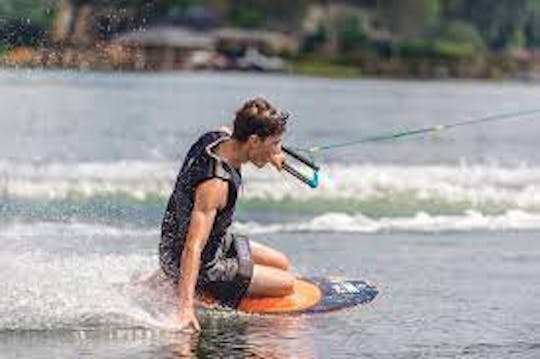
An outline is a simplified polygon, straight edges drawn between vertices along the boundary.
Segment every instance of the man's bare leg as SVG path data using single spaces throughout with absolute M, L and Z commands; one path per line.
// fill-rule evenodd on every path
M 256 297 L 265 296 L 274 297 L 285 296 L 292 293 L 295 279 L 292 274 L 287 271 L 273 267 L 258 264 L 254 264 L 253 269 L 253 273 L 250 284 L 247 291 L 248 296 Z
M 262 244 L 258 243 L 254 241 L 250 240 L 250 244 L 251 252 L 254 263 L 264 266 L 277 268 L 284 271 L 288 271 L 290 266 L 290 262 L 288 258 L 282 253 L 274 249 Z

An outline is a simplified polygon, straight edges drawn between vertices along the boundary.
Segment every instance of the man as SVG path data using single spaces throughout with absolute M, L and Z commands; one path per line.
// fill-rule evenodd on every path
M 235 308 L 243 296 L 282 296 L 292 293 L 294 278 L 288 271 L 289 261 L 282 253 L 229 231 L 241 182 L 241 166 L 249 161 L 260 168 L 271 162 L 279 170 L 284 160 L 281 151 L 282 136 L 285 131 L 287 116 L 279 112 L 266 99 L 258 98 L 246 102 L 237 112 L 234 120 L 232 134 L 222 131 L 210 132 L 203 135 L 188 151 L 167 206 L 162 225 L 162 238 L 160 244 L 160 265 L 165 275 L 177 285 L 178 307 L 173 316 L 173 321 L 182 328 L 200 330 L 194 307 L 196 293 L 204 292 L 213 295 L 221 304 Z

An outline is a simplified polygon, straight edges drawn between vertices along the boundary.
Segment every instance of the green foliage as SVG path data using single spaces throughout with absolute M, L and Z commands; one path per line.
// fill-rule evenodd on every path
M 533 47 L 540 47 L 540 0 L 538 1 L 534 1 L 534 6 L 532 7 L 530 17 L 525 29 L 525 34 L 524 32 L 526 42 L 526 46 Z
M 234 26 L 251 28 L 254 27 L 259 27 L 264 24 L 266 19 L 265 14 L 262 9 L 252 5 L 247 1 L 245 6 L 234 6 L 231 12 L 230 18 Z
M 328 37 L 327 31 L 325 27 L 322 23 L 318 23 L 317 30 L 314 34 L 310 34 L 305 37 L 302 50 L 303 52 L 310 53 L 316 52 L 324 43 Z
M 434 57 L 438 57 L 443 59 L 454 60 L 468 59 L 473 58 L 476 54 L 476 50 L 472 44 L 464 43 L 453 42 L 444 40 L 435 40 L 433 43 L 433 51 Z
M 195 0 L 175 0 L 177 1 L 172 1 L 170 5 L 168 6 L 166 11 L 168 15 L 174 15 L 172 16 L 178 15 L 183 13 L 190 8 L 194 6 L 198 5 L 199 1 Z
M 308 75 L 326 77 L 341 78 L 347 78 L 360 76 L 362 73 L 361 69 L 357 66 L 350 65 L 346 65 L 326 60 L 316 59 L 305 59 L 294 61 L 292 64 L 292 72 Z
M 302 48 L 307 52 L 316 52 L 324 48 L 327 41 L 337 41 L 338 49 L 342 54 L 363 51 L 372 51 L 388 58 L 397 53 L 403 56 L 420 56 L 452 58 L 470 56 L 482 51 L 499 50 L 524 47 L 540 47 L 540 0 L 378 0 L 371 5 L 366 5 L 367 1 L 309 0 L 116 0 L 79 0 L 74 2 L 106 6 L 129 7 L 143 13 L 145 20 L 159 19 L 167 15 L 177 16 L 194 6 L 201 6 L 213 9 L 224 16 L 225 25 L 252 28 L 268 28 L 293 31 L 299 36 L 306 10 L 310 5 L 329 6 L 344 3 L 359 8 L 334 24 L 321 24 L 317 32 L 306 37 Z M 37 33 L 36 28 L 42 33 L 50 27 L 54 9 L 59 0 L 0 0 L 0 29 L 7 33 L 5 25 L 33 28 L 31 32 L 22 31 L 15 41 L 25 43 L 35 41 L 35 37 L 26 35 Z M 384 39 L 380 43 L 372 37 L 374 29 L 390 32 L 389 40 Z M 394 40 L 401 38 L 416 38 L 402 42 L 394 51 Z
M 525 26 L 530 16 L 530 7 L 533 2 L 530 0 L 499 0 L 495 2 L 491 0 L 477 0 L 473 1 L 461 0 L 448 0 L 444 11 L 446 20 L 459 19 L 466 21 L 474 25 L 482 36 L 485 42 L 490 48 L 499 49 L 503 49 L 521 42 L 519 33 L 524 31 Z
M 442 39 L 432 39 L 412 38 L 401 43 L 398 47 L 398 52 L 401 57 L 413 59 L 416 58 L 432 59 L 455 60 L 468 59 L 473 57 L 478 52 L 472 44 L 464 43 L 460 43 Z
M 429 27 L 437 25 L 440 20 L 441 8 L 441 0 L 422 0 L 420 3 L 422 15 L 422 19 L 425 25 L 425 26 Z
M 44 27 L 49 25 L 53 9 L 41 0 L 2 0 L 0 3 L 0 19 L 10 21 L 20 21 Z
M 2 0 L 0 3 L 0 41 L 8 45 L 16 45 L 35 46 L 41 44 L 45 38 L 45 34 L 51 25 L 53 13 L 53 9 L 41 0 Z
M 475 27 L 471 24 L 460 20 L 455 20 L 457 21 L 452 21 L 442 26 L 441 33 L 440 31 L 439 37 L 447 41 L 464 44 L 469 44 L 473 46 L 478 49 L 483 49 L 485 45 L 481 35 Z
M 261 0 L 231 0 L 229 1 L 224 1 L 225 6 L 228 10 L 229 21 L 234 25 L 242 27 L 260 27 L 272 24 L 280 24 L 282 28 L 288 29 L 295 28 L 301 21 L 305 12 L 306 7 L 310 1 L 306 0 L 275 0 L 271 1 Z
M 440 19 L 441 9 L 441 0 L 378 0 L 379 6 L 380 16 L 387 27 L 396 33 L 406 35 L 422 33 L 427 29 L 437 25 Z
M 340 45 L 341 51 L 346 52 L 357 49 L 359 47 L 365 44 L 367 39 L 366 28 L 367 19 L 365 16 L 361 17 L 356 15 L 350 15 L 345 18 L 343 23 L 338 27 L 338 34 Z
M 509 34 L 507 39 L 506 42 L 506 47 L 511 48 L 523 48 L 526 44 L 526 40 L 524 32 L 520 29 L 516 29 L 513 33 Z

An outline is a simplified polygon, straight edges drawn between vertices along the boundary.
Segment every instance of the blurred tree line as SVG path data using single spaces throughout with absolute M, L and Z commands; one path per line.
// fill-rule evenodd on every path
M 499 53 L 507 50 L 540 47 L 540 0 L 350 0 L 346 1 L 314 0 L 133 0 L 0 0 L 0 45 L 39 45 L 48 39 L 47 35 L 60 5 L 67 2 L 74 6 L 90 5 L 97 9 L 130 9 L 130 21 L 124 21 L 113 10 L 100 26 L 105 39 L 109 35 L 132 28 L 181 19 L 194 14 L 204 21 L 204 13 L 218 14 L 219 25 L 250 28 L 263 28 L 280 30 L 300 35 L 303 39 L 303 54 L 325 54 L 340 58 L 346 62 L 353 58 L 358 62 L 358 54 L 386 59 L 395 58 L 416 59 L 420 58 L 459 59 L 473 58 L 486 53 Z M 321 13 L 312 23 L 310 29 L 306 29 L 306 19 L 311 16 L 313 8 L 318 8 Z M 335 6 L 343 6 L 345 10 L 336 16 Z
M 48 3 L 41 0 L 2 0 L 0 3 L 0 45 L 22 44 L 27 45 L 39 45 L 45 37 L 53 15 L 53 7 Z
M 148 22 L 168 16 L 180 15 L 196 7 L 212 9 L 222 15 L 227 25 L 242 27 L 269 27 L 280 28 L 290 31 L 300 31 L 305 14 L 310 5 L 330 6 L 336 4 L 346 4 L 363 8 L 376 9 L 370 15 L 379 27 L 384 27 L 397 36 L 406 38 L 423 37 L 441 38 L 496 50 L 512 47 L 532 47 L 540 45 L 540 0 L 389 0 L 351 0 L 347 1 L 315 0 L 179 0 L 70 0 L 74 5 L 91 4 L 99 6 L 137 9 L 140 19 L 145 18 Z M 51 23 L 52 16 L 61 0 L 1 0 L 0 5 L 0 28 L 4 35 L 1 42 L 34 43 L 45 34 Z M 366 38 L 366 19 L 351 16 L 342 23 L 339 31 L 346 48 L 354 48 L 356 43 L 362 43 Z M 17 29 L 21 30 L 19 36 L 8 36 L 16 33 Z

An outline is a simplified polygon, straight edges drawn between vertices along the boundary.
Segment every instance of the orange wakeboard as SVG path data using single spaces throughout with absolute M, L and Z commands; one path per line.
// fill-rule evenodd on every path
M 278 297 L 243 297 L 236 310 L 247 313 L 274 314 L 284 314 L 288 315 L 312 313 L 319 313 L 339 310 L 353 307 L 371 302 L 378 294 L 378 289 L 365 281 L 330 277 L 308 277 L 295 279 L 293 292 L 289 295 Z M 176 293 L 174 287 L 166 280 L 153 280 L 151 275 L 133 283 L 130 288 L 133 299 L 150 312 L 158 316 L 168 312 L 177 305 Z M 198 296 L 197 306 L 202 309 L 222 309 L 218 300 L 207 295 Z
M 315 313 L 333 311 L 352 307 L 372 301 L 379 292 L 375 287 L 364 281 L 323 277 L 309 277 L 307 278 L 300 278 L 295 280 L 293 293 L 289 295 L 280 297 L 246 297 L 242 299 L 238 307 L 239 311 L 249 313 L 272 314 L 292 314 Z M 216 304 L 217 300 L 206 297 L 204 301 L 208 304 Z

